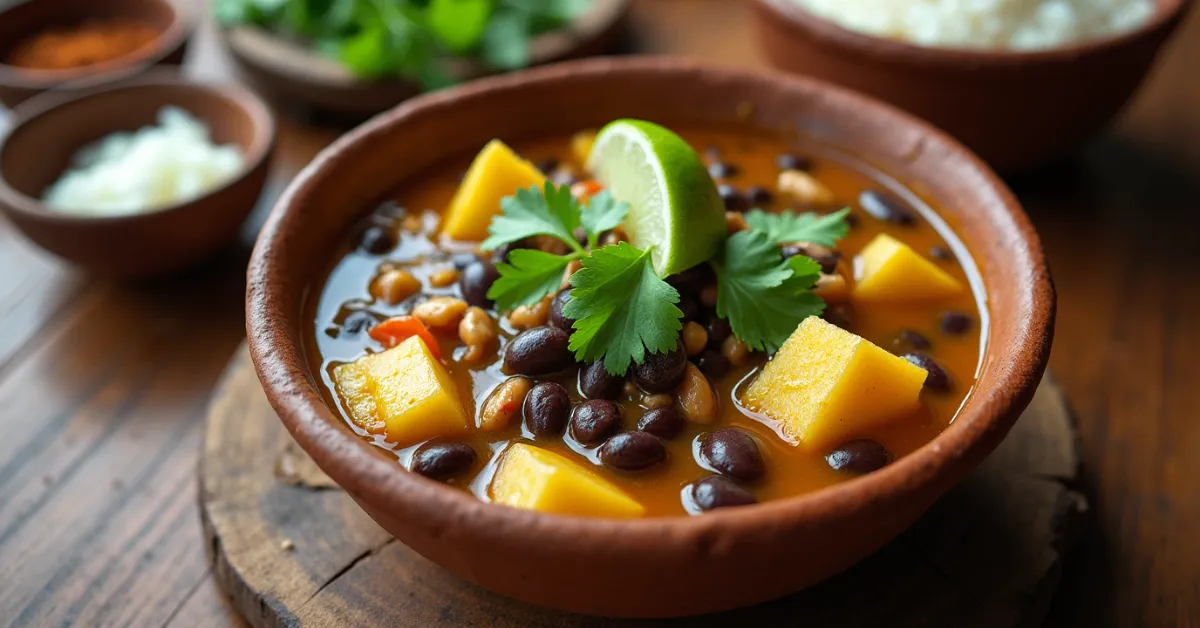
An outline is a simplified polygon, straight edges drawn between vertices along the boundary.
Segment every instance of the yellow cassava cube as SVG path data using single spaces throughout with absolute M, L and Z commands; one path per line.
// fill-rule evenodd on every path
M 857 279 L 852 292 L 853 299 L 860 302 L 895 302 L 931 300 L 958 295 L 964 288 L 959 281 L 903 243 L 886 234 L 880 234 L 864 247 L 856 260 Z
M 542 185 L 546 178 L 535 166 L 517 155 L 500 140 L 494 139 L 487 144 L 474 159 L 446 212 L 443 224 L 443 233 L 456 240 L 481 241 L 488 236 L 487 230 L 492 220 L 501 211 L 500 202 L 502 198 L 512 195 L 519 189 Z
M 512 444 L 504 453 L 491 483 L 491 496 L 495 502 L 517 507 L 564 515 L 621 518 L 635 518 L 644 515 L 644 507 L 622 491 L 591 471 L 559 454 L 524 443 Z
M 418 336 L 414 336 L 384 352 L 364 356 L 351 363 L 338 366 L 333 371 L 336 391 L 345 404 L 354 422 L 368 431 L 386 434 L 388 441 L 403 447 L 412 445 L 435 437 L 459 435 L 467 431 L 470 424 L 451 377 Z
M 808 317 L 790 336 L 746 392 L 742 401 L 748 407 L 780 422 L 784 433 L 803 449 L 816 452 L 825 451 L 852 437 L 864 436 L 867 430 L 908 414 L 918 406 L 926 371 L 888 352 L 860 337 L 816 317 Z

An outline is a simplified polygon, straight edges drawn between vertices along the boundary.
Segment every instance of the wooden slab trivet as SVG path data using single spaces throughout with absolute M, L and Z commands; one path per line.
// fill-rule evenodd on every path
M 916 525 L 891 544 L 847 572 L 798 594 L 751 608 L 672 622 L 625 621 L 577 616 L 523 604 L 469 585 L 408 549 L 375 524 L 294 443 L 269 407 L 243 346 L 234 357 L 211 403 L 201 468 L 201 510 L 216 578 L 252 626 L 579 627 L 653 625 L 708 626 L 892 626 L 1003 627 L 1040 625 L 1058 582 L 1063 554 L 1077 534 L 1087 505 L 1073 487 L 1080 471 L 1075 430 L 1062 393 L 1050 375 L 1043 382 L 1033 402 L 1001 447 L 968 479 L 941 499 Z

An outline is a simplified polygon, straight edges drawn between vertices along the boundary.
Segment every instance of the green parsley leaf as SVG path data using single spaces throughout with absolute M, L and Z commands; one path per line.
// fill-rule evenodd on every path
M 500 276 L 492 285 L 487 294 L 488 298 L 494 300 L 498 311 L 508 311 L 523 305 L 532 305 L 558 290 L 567 265 L 574 259 L 578 258 L 579 254 L 561 256 L 534 249 L 515 249 L 508 254 L 508 262 L 496 265 Z
M 774 244 L 790 242 L 808 242 L 824 246 L 832 246 L 848 233 L 849 227 L 844 219 L 850 212 L 848 208 L 822 216 L 810 212 L 799 214 L 793 212 L 771 213 L 756 209 L 745 214 L 746 221 L 752 229 L 766 233 L 770 241 Z
M 676 290 L 656 275 L 651 262 L 650 250 L 641 251 L 626 243 L 595 249 L 589 257 L 582 259 L 583 267 L 571 277 L 571 298 L 564 307 L 564 314 L 576 320 L 569 347 L 580 361 L 591 362 L 603 357 L 605 370 L 615 375 L 625 375 L 631 363 L 644 361 L 646 352 L 669 352 L 677 347 L 683 313 L 676 305 L 680 297 Z
M 581 251 L 583 247 L 575 240 L 574 231 L 581 224 L 581 208 L 570 192 L 569 186 L 557 186 L 546 180 L 543 192 L 535 186 L 518 190 L 514 196 L 505 197 L 501 202 L 502 214 L 493 219 L 488 231 L 490 235 L 480 246 L 485 250 L 493 250 L 503 245 L 519 241 L 534 235 L 548 235 L 563 241 L 576 251 Z
M 825 303 L 810 291 L 820 274 L 820 265 L 805 256 L 796 256 L 784 261 L 777 245 L 766 231 L 751 229 L 739 232 L 727 239 L 723 249 L 712 262 L 718 281 L 717 314 L 728 320 L 735 335 L 753 349 L 776 351 L 806 317 L 821 314 Z
M 588 239 L 589 247 L 594 248 L 601 233 L 617 227 L 625 218 L 629 211 L 630 207 L 628 203 L 616 201 L 608 190 L 602 190 L 591 198 L 588 207 L 581 213 L 581 222 Z
M 447 48 L 456 53 L 466 53 L 478 45 L 488 24 L 492 9 L 492 0 L 432 0 L 428 5 L 427 24 L 433 33 Z

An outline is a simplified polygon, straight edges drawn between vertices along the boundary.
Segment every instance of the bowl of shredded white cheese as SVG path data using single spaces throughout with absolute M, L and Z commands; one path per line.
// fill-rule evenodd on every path
M 53 253 L 100 273 L 125 276 L 143 276 L 167 273 L 197 263 L 232 241 L 260 196 L 275 138 L 275 123 L 271 111 L 257 95 L 241 86 L 194 83 L 170 71 L 134 77 L 122 83 L 71 94 L 43 94 L 15 108 L 11 127 L 0 148 L 0 209 L 34 242 Z
M 1165 42 L 1190 8 L 1193 0 L 754 0 L 758 39 L 771 62 L 782 69 L 814 76 L 872 95 L 935 123 L 961 140 L 997 169 L 1009 172 L 1035 166 L 1069 153 L 1108 124 L 1137 90 Z

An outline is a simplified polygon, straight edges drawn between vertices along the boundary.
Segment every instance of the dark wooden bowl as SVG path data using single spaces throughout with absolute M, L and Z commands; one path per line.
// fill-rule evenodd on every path
M 809 13 L 792 0 L 755 0 L 757 31 L 768 58 L 777 67 L 841 84 L 906 109 L 951 133 L 1000 171 L 1013 171 L 1037 165 L 1069 152 L 1109 123 L 1138 89 L 1162 46 L 1193 3 L 1189 0 L 1157 0 L 1157 15 L 1135 32 L 1045 51 L 973 50 L 925 47 L 851 31 Z
M 110 85 L 71 94 L 45 94 L 15 109 L 11 130 L 0 146 L 0 209 L 28 238 L 46 250 L 99 273 L 124 276 L 150 276 L 177 270 L 202 260 L 233 239 L 261 193 L 275 139 L 275 121 L 268 107 L 252 92 L 237 86 L 196 84 L 169 72 L 155 72 Z M 67 169 L 74 154 L 81 147 L 116 131 L 131 131 L 155 123 L 158 110 L 165 105 L 180 105 L 206 124 L 217 144 L 237 143 L 246 156 L 243 171 L 227 183 L 195 199 L 142 214 L 114 217 L 88 217 L 58 213 L 39 202 L 44 190 Z
M 224 40 L 241 76 L 258 90 L 277 102 L 307 105 L 317 110 L 362 117 L 376 114 L 420 93 L 420 88 L 412 82 L 400 79 L 388 80 L 364 80 L 356 77 L 335 61 L 321 55 L 308 47 L 258 28 L 250 27 L 234 27 L 222 30 Z M 598 54 L 606 50 L 618 35 L 628 12 L 629 0 L 593 0 L 592 7 L 564 28 L 538 36 L 531 44 L 531 64 L 535 65 Z M 489 74 L 479 63 L 459 62 L 452 65 L 452 74 L 460 80 L 468 80 Z
M 118 81 L 156 65 L 178 65 L 182 62 L 194 25 L 193 16 L 183 8 L 187 5 L 162 0 L 29 0 L 0 12 L 0 59 L 4 58 L 13 47 L 44 29 L 70 26 L 94 19 L 128 18 L 141 20 L 157 27 L 161 33 L 156 41 L 127 57 L 83 68 L 70 70 L 35 70 L 14 67 L 0 63 L 0 101 L 10 107 L 46 90 L 57 89 L 80 89 Z
M 894 538 L 998 445 L 1033 395 L 1049 356 L 1056 299 L 1038 238 L 1012 194 L 980 160 L 943 132 L 888 106 L 816 80 L 695 66 L 679 59 L 628 58 L 579 61 L 488 79 L 414 99 L 356 129 L 322 152 L 287 188 L 260 235 L 248 273 L 247 332 L 255 366 L 272 406 L 301 447 L 379 523 L 408 546 L 460 576 L 499 593 L 537 604 L 594 615 L 666 617 L 717 611 L 785 595 L 840 572 Z M 745 125 L 764 130 L 796 129 L 817 141 L 853 151 L 883 171 L 915 185 L 960 236 L 981 269 L 991 323 L 977 384 L 954 422 L 932 442 L 878 472 L 802 496 L 692 517 L 667 517 L 628 521 L 558 516 L 481 502 L 470 494 L 407 472 L 359 437 L 325 404 L 306 361 L 303 338 L 310 328 L 304 302 L 315 294 L 336 248 L 337 237 L 405 180 L 446 158 L 472 153 L 490 139 L 567 133 L 627 115 L 672 125 Z

